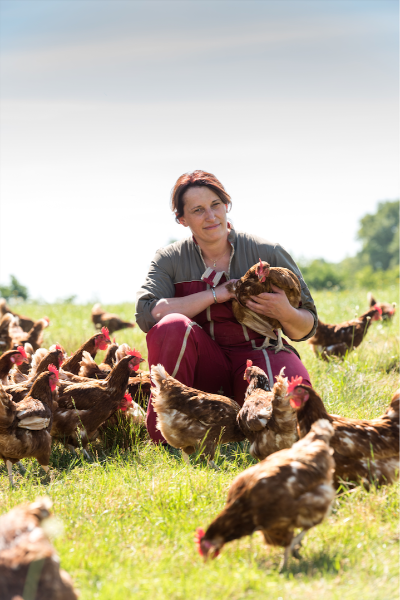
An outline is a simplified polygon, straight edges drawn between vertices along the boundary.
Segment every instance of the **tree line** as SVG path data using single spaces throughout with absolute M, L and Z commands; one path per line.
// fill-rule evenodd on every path
M 356 256 L 346 258 L 338 263 L 328 262 L 321 258 L 308 261 L 300 259 L 299 263 L 303 276 L 309 287 L 316 289 L 343 289 L 356 287 L 366 287 L 370 288 L 386 286 L 398 282 L 399 274 L 399 200 L 380 202 L 374 214 L 366 214 L 360 221 L 357 237 L 362 243 L 361 249 Z

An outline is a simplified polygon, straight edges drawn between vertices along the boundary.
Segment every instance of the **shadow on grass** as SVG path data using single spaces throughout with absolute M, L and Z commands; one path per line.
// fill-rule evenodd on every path
M 317 555 L 313 556 L 311 560 L 303 557 L 299 559 L 290 556 L 286 569 L 280 574 L 287 579 L 291 579 L 301 574 L 308 577 L 323 576 L 330 574 L 335 576 L 344 569 L 339 554 L 330 554 L 324 551 Z M 278 572 L 280 567 L 281 561 L 283 558 L 284 550 L 282 547 L 282 555 L 280 561 L 276 563 L 276 556 L 273 560 L 270 556 L 261 557 L 256 560 L 257 567 L 262 571 L 274 572 Z

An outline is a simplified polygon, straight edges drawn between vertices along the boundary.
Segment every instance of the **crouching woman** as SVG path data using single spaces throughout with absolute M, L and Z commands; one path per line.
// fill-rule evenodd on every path
M 184 384 L 211 393 L 219 393 L 233 398 L 242 406 L 247 383 L 243 378 L 247 358 L 267 372 L 271 388 L 283 365 L 287 377 L 302 375 L 304 384 L 311 385 L 309 374 L 295 350 L 284 340 L 285 347 L 290 351 L 275 353 L 275 347 L 262 348 L 264 337 L 238 322 L 234 317 L 231 300 L 234 296 L 226 287 L 228 282 L 242 277 L 260 258 L 271 266 L 288 268 L 298 276 L 301 286 L 301 306 L 296 309 L 291 306 L 284 292 L 274 287 L 274 293 L 264 293 L 247 301 L 247 307 L 257 313 L 278 319 L 282 325 L 283 333 L 293 341 L 304 341 L 314 334 L 317 323 L 317 313 L 313 300 L 297 266 L 291 257 L 279 244 L 271 243 L 251 234 L 237 232 L 227 220 L 227 213 L 231 206 L 231 199 L 223 186 L 215 176 L 203 171 L 195 171 L 179 177 L 172 192 L 172 206 L 177 222 L 191 230 L 192 236 L 158 250 L 152 262 L 144 284 L 137 294 L 136 319 L 138 325 L 147 335 L 148 357 L 149 365 L 162 364 L 168 373 Z M 150 397 L 147 414 L 147 427 L 153 442 L 163 441 L 162 435 L 156 428 L 156 417 Z

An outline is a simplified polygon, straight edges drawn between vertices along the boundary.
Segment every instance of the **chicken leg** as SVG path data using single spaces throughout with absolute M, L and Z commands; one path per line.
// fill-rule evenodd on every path
M 283 350 L 289 353 L 291 353 L 291 351 L 285 347 L 282 341 L 282 331 L 279 327 L 279 329 L 277 329 L 278 338 L 278 342 L 275 349 L 275 354 Z
M 8 460 L 6 462 L 10 484 L 11 488 L 12 487 L 14 486 L 12 470 L 12 462 Z
M 290 554 L 292 554 L 295 558 L 300 559 L 300 555 L 296 546 L 301 546 L 301 541 L 305 534 L 307 530 L 302 530 L 298 535 L 294 537 L 289 545 L 285 547 L 284 555 L 283 560 L 280 566 L 279 572 L 283 572 L 286 568 Z

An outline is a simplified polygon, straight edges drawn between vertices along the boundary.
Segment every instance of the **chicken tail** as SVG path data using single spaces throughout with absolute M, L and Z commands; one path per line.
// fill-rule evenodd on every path
M 284 376 L 285 366 L 280 370 L 280 373 L 274 378 L 276 378 L 276 382 L 274 385 L 273 389 L 274 397 L 278 398 L 283 398 L 287 395 L 288 387 L 288 378 Z
M 128 353 L 131 349 L 129 345 L 126 343 L 124 343 L 120 345 L 116 351 L 115 358 L 115 363 L 118 363 L 123 358 L 128 355 Z
M 100 315 L 104 314 L 105 311 L 104 311 L 99 303 L 97 303 L 93 306 L 92 311 L 92 315 Z
M 163 366 L 163 365 L 160 364 L 156 365 L 158 366 L 154 365 L 151 368 L 151 377 L 152 383 L 156 386 L 157 390 L 160 390 L 163 381 L 167 379 L 168 375 Z
M 95 376 L 95 374 L 99 369 L 97 364 L 92 357 L 89 352 L 83 351 L 82 355 L 82 359 L 79 364 L 80 364 L 80 369 L 78 375 L 90 378 Z

